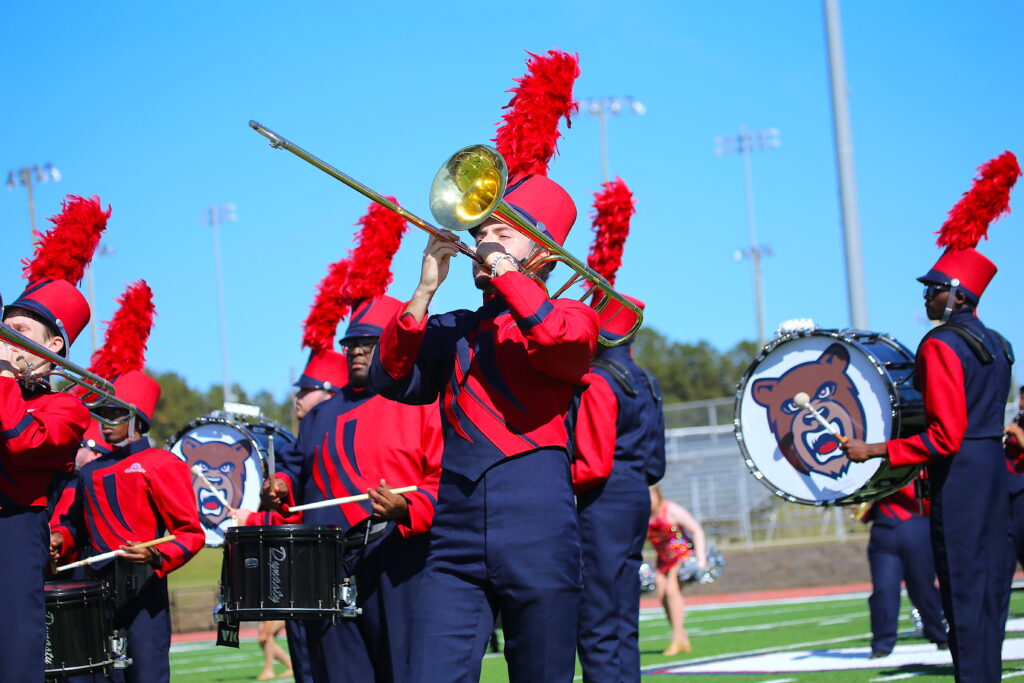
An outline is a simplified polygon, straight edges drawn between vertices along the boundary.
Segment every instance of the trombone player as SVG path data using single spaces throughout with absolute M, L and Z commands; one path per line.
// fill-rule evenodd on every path
M 432 234 L 424 251 L 419 285 L 384 330 L 370 365 L 370 385 L 386 397 L 406 403 L 425 404 L 440 399 L 443 440 L 442 472 L 428 555 L 410 639 L 410 681 L 476 680 L 496 615 L 500 612 L 506 639 L 505 651 L 511 681 L 569 680 L 573 677 L 580 587 L 580 537 L 571 484 L 566 417 L 572 399 L 582 382 L 598 344 L 599 320 L 594 310 L 579 301 L 549 298 L 543 286 L 523 272 L 523 262 L 543 250 L 525 234 L 493 216 L 471 230 L 480 262 L 471 273 L 484 298 L 481 308 L 428 316 L 430 301 L 448 275 L 451 258 L 459 252 L 452 233 Z M 518 214 L 561 245 L 576 219 L 576 206 L 563 188 L 539 173 L 511 181 L 503 198 Z
M 16 628 L 12 623 L 0 640 L 0 656 L 8 680 L 42 682 L 44 677 L 45 609 L 43 582 L 48 556 L 48 526 L 47 493 L 58 474 L 69 472 L 91 416 L 82 401 L 68 394 L 53 391 L 45 380 L 32 381 L 28 373 L 48 370 L 49 363 L 29 352 L 5 342 L 0 344 L 0 472 L 0 543 L 8 560 L 0 563 L 0 602 L 18 621 Z M 87 324 L 90 315 L 87 301 L 74 285 L 65 280 L 50 280 L 31 284 L 15 302 L 3 309 L 3 325 L 36 345 L 66 358 L 69 346 Z

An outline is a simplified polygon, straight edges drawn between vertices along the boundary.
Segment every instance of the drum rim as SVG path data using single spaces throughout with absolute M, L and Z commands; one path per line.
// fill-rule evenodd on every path
M 221 411 L 213 411 L 213 412 L 194 418 L 172 436 L 165 438 L 165 449 L 170 450 L 189 432 L 198 427 L 210 424 L 225 424 L 233 427 L 246 434 L 247 438 L 254 441 L 248 431 L 251 426 L 268 426 L 273 427 L 275 432 L 280 432 L 285 434 L 295 441 L 296 437 L 287 429 L 271 418 L 254 418 Z
M 324 533 L 337 533 L 340 539 L 344 536 L 345 531 L 341 525 L 286 524 L 270 525 L 233 526 L 225 530 L 225 542 L 229 534 L 235 537 L 239 535 L 265 537 L 283 536 L 287 534 L 304 533 L 312 535 Z
M 71 580 L 49 581 L 44 581 L 44 594 L 47 598 L 52 597 L 56 598 L 73 597 L 77 598 L 92 597 L 96 595 L 102 596 L 109 593 L 110 588 L 107 581 L 100 579 L 69 579 Z
M 846 328 L 818 328 L 790 331 L 776 337 L 764 345 L 738 381 L 734 401 L 734 418 L 733 431 L 745 463 L 750 473 L 777 497 L 789 502 L 816 507 L 848 506 L 876 500 L 900 488 L 898 486 L 868 495 L 855 494 L 828 501 L 801 498 L 783 490 L 773 484 L 754 462 L 744 442 L 742 425 L 739 419 L 739 413 L 746 386 L 755 369 L 777 348 L 785 343 L 812 336 L 825 336 L 847 343 L 857 349 L 886 381 L 892 421 L 892 434 L 899 434 L 902 427 L 902 417 L 898 408 L 902 405 L 893 387 L 897 384 L 888 370 L 875 357 L 868 353 L 858 338 L 871 338 L 880 340 L 896 350 L 904 353 L 912 363 L 915 357 L 908 347 L 888 333 Z M 906 470 L 907 476 L 901 479 L 906 485 L 916 474 L 920 468 L 916 466 L 894 468 L 883 462 L 878 469 L 887 468 L 894 474 L 901 470 Z

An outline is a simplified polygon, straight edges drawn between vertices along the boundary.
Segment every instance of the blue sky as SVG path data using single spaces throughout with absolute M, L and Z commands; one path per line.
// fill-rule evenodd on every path
M 271 149 L 246 124 L 252 117 L 429 219 L 425 196 L 436 169 L 456 148 L 491 139 L 514 78 L 524 73 L 526 53 L 557 48 L 580 54 L 577 98 L 634 95 L 648 107 L 646 116 L 624 115 L 609 121 L 610 168 L 635 191 L 638 207 L 618 281 L 621 290 L 648 302 L 647 324 L 677 341 L 707 340 L 721 349 L 756 336 L 751 265 L 731 258 L 747 241 L 740 158 L 714 156 L 714 137 L 746 126 L 780 128 L 783 147 L 755 154 L 752 167 L 759 239 L 775 252 L 763 265 L 768 330 L 786 318 L 811 317 L 824 327 L 849 325 L 821 2 L 753 3 L 722 2 L 634 3 L 528 2 L 465 6 L 452 3 L 208 3 L 8 3 L 0 33 L 5 50 L 2 172 L 37 163 L 54 162 L 64 178 L 35 188 L 37 221 L 55 213 L 64 194 L 97 194 L 114 208 L 104 243 L 116 252 L 95 260 L 96 316 L 107 321 L 126 282 L 145 277 L 155 292 L 158 315 L 148 359 L 155 370 L 175 370 L 203 389 L 221 379 L 210 229 L 199 223 L 204 206 L 233 201 L 239 218 L 222 232 L 232 378 L 250 390 L 265 388 L 281 395 L 304 362 L 299 329 L 326 265 L 345 255 L 367 200 L 289 154 Z M 842 7 L 870 328 L 894 335 L 912 349 L 926 329 L 917 277 L 939 256 L 932 234 L 970 183 L 977 166 L 1006 149 L 1024 154 L 1021 2 L 942 2 L 861 0 Z M 1024 322 L 1016 304 L 1024 243 L 1024 188 L 1017 188 L 1017 212 L 995 225 L 981 249 L 1001 267 L 980 308 L 984 321 L 1024 349 Z M 589 246 L 590 203 L 600 181 L 597 122 L 582 115 L 566 133 L 550 172 L 575 198 L 581 214 L 567 247 L 581 258 Z M 22 289 L 19 260 L 31 253 L 25 190 L 0 191 L 0 290 L 8 300 Z M 425 234 L 409 231 L 395 260 L 392 294 L 404 299 L 414 290 Z M 479 304 L 463 260 L 435 299 L 436 311 Z M 87 364 L 90 347 L 87 333 L 74 348 L 73 358 Z

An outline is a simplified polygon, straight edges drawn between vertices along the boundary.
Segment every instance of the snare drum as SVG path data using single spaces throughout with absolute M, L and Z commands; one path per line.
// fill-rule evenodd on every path
M 257 620 L 330 618 L 343 615 L 344 607 L 350 602 L 342 564 L 345 543 L 342 528 L 334 526 L 291 525 L 229 527 L 225 536 L 222 599 L 224 617 L 238 621 Z
M 111 623 L 111 599 L 105 582 L 94 580 L 75 581 L 53 581 L 44 583 L 46 615 L 45 673 L 49 676 L 60 676 L 80 674 L 98 671 L 112 665 L 116 656 L 111 650 L 113 631 Z
M 275 452 L 294 442 L 294 436 L 271 420 L 250 418 L 218 411 L 194 420 L 167 441 L 168 450 L 187 463 L 190 469 L 196 465 L 200 466 L 209 482 L 220 491 L 233 508 L 257 509 L 260 503 L 260 490 L 265 477 L 266 460 L 269 449 L 269 436 L 274 435 Z M 225 531 L 233 522 L 221 501 L 198 477 L 193 475 L 193 485 L 203 527 L 206 534 L 206 546 L 216 547 L 223 544 Z
M 834 436 L 794 402 L 794 395 L 804 391 L 825 420 L 847 437 L 876 442 L 913 435 L 925 429 L 922 395 L 913 387 L 914 355 L 890 335 L 872 332 L 815 329 L 786 332 L 765 346 L 744 374 L 736 394 L 734 431 L 749 470 L 778 496 L 790 502 L 812 505 L 848 505 L 877 499 L 907 484 L 917 474 L 917 467 L 891 468 L 885 459 L 877 458 L 861 463 L 850 462 Z

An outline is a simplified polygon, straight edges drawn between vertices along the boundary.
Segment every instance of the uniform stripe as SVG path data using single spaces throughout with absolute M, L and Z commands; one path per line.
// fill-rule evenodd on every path
M 33 419 L 32 415 L 30 413 L 26 413 L 20 421 L 13 427 L 9 429 L 0 431 L 0 438 L 9 440 L 18 437 L 32 423 Z
M 517 321 L 520 328 L 523 332 L 527 332 L 544 321 L 544 320 L 553 309 L 553 306 L 549 300 L 545 300 L 540 306 L 535 313 L 522 319 Z
M 128 532 L 133 534 L 135 532 L 127 522 L 122 512 L 120 507 L 116 485 L 116 473 L 111 473 L 103 476 L 103 487 L 105 496 L 111 510 L 119 522 Z

